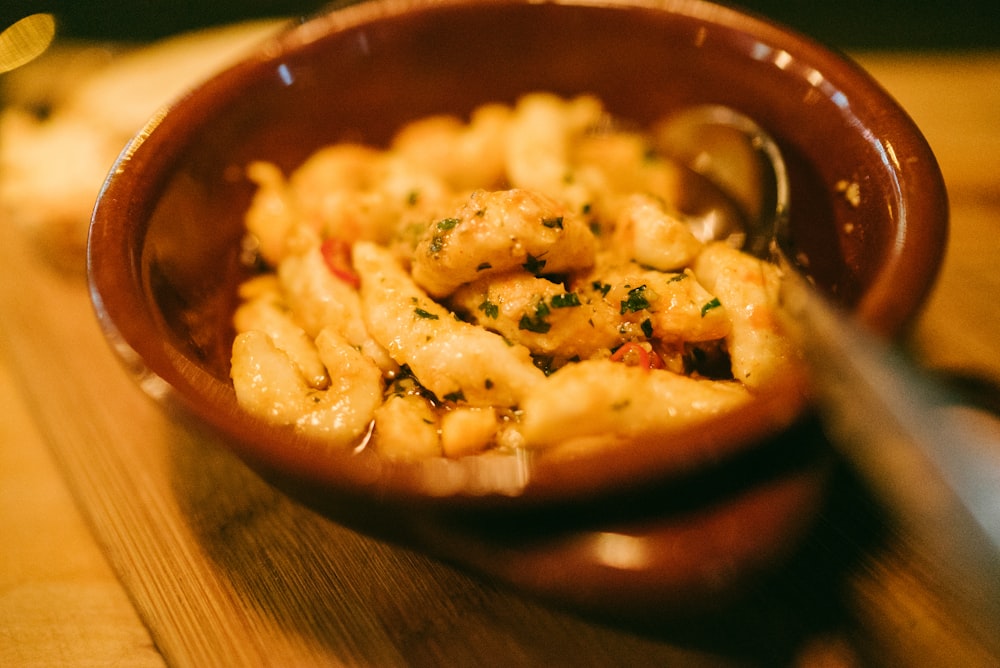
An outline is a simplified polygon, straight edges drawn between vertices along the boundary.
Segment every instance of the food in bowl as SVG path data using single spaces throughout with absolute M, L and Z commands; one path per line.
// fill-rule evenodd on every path
M 793 382 L 796 351 L 782 332 L 777 310 L 779 269 L 722 241 L 697 238 L 682 211 L 683 169 L 658 149 L 657 128 L 640 129 L 611 116 L 598 98 L 535 92 L 509 104 L 482 104 L 467 119 L 437 114 L 405 124 L 385 149 L 347 142 L 321 148 L 287 177 L 274 163 L 254 162 L 247 172 L 258 188 L 246 216 L 248 254 L 262 271 L 240 285 L 231 375 L 239 404 L 256 415 L 322 439 L 339 449 L 370 448 L 391 459 L 410 460 L 557 448 L 575 451 L 655 439 L 735 409 L 771 383 Z

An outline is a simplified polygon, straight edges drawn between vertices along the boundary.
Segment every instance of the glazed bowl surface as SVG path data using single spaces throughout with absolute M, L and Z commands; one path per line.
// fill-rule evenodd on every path
M 325 13 L 281 31 L 242 63 L 222 72 L 156 115 L 123 153 L 103 188 L 92 219 L 87 266 L 97 315 L 112 345 L 151 394 L 205 424 L 254 469 L 302 500 L 366 529 L 393 522 L 396 509 L 499 513 L 600 503 L 604 495 L 641 494 L 714 467 L 731 468 L 743 458 L 750 469 L 759 452 L 809 451 L 815 433 L 799 425 L 805 399 L 780 390 L 716 422 L 681 434 L 671 443 L 647 444 L 609 457 L 598 453 L 557 461 L 472 456 L 457 461 L 389 462 L 369 453 L 336 452 L 251 417 L 239 407 L 229 378 L 236 286 L 250 271 L 241 258 L 243 217 L 255 189 L 244 174 L 250 162 L 265 159 L 290 172 L 321 146 L 347 140 L 382 146 L 407 121 L 442 112 L 465 116 L 483 102 L 512 102 L 524 93 L 543 90 L 566 96 L 588 93 L 602 98 L 611 113 L 645 125 L 676 109 L 704 103 L 729 105 L 754 119 L 774 137 L 784 154 L 789 174 L 791 227 L 797 252 L 809 257 L 809 271 L 822 291 L 868 326 L 887 338 L 899 335 L 920 308 L 937 274 L 946 238 L 947 202 L 937 164 L 923 137 L 904 111 L 871 77 L 842 55 L 771 22 L 726 7 L 699 1 L 380 0 Z M 677 574 L 693 570 L 713 547 L 763 563 L 800 530 L 818 498 L 815 476 L 808 475 L 766 498 L 724 510 L 738 520 L 760 522 L 753 534 L 720 543 L 686 528 L 691 542 L 659 566 Z M 471 552 L 465 536 L 450 547 L 440 531 L 433 538 L 444 550 Z M 557 588 L 558 577 L 550 573 L 528 586 Z

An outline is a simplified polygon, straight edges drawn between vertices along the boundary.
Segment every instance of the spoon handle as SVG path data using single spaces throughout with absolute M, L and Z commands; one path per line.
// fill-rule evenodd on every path
M 779 253 L 785 274 L 781 298 L 801 347 L 811 376 L 821 418 L 831 440 L 882 501 L 916 550 L 932 560 L 942 579 L 945 595 L 961 607 L 967 618 L 990 642 L 1000 644 L 1000 422 L 964 420 L 954 408 L 958 399 L 925 376 L 900 353 L 827 302 Z

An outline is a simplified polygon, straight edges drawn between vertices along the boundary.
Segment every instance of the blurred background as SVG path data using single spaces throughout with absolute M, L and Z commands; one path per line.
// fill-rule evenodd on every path
M 735 4 L 781 21 L 831 45 L 846 49 L 907 48 L 938 50 L 991 48 L 1000 46 L 1000 4 L 994 0 L 842 0 L 819 2 L 815 0 L 744 0 Z M 57 17 L 59 35 L 64 38 L 134 40 L 144 41 L 190 29 L 247 19 L 307 14 L 326 4 L 315 0 L 3 0 L 0 4 L 0 29 L 30 13 L 49 12 Z

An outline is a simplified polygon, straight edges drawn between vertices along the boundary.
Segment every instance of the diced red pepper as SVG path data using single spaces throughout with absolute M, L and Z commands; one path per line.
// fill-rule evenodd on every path
M 625 363 L 640 367 L 644 369 L 660 369 L 664 368 L 664 363 L 658 354 L 653 351 L 647 351 L 640 343 L 628 342 L 619 347 L 610 357 L 612 361 Z
M 360 288 L 360 278 L 353 268 L 351 261 L 351 244 L 339 238 L 327 238 L 321 245 L 321 253 L 328 268 L 333 275 L 355 289 Z

